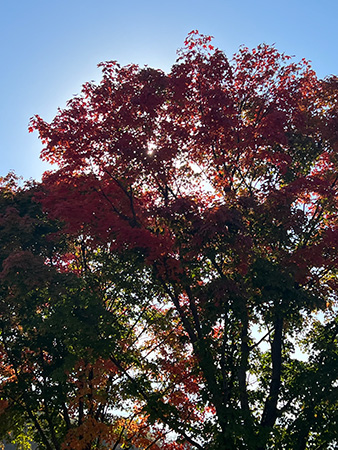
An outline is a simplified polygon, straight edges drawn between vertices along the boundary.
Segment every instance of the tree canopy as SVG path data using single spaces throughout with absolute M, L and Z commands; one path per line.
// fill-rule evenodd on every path
M 46 450 L 116 448 L 117 444 L 145 449 L 190 450 L 335 448 L 337 444 L 338 368 L 337 270 L 338 224 L 337 194 L 338 186 L 338 78 L 333 76 L 320 81 L 305 60 L 297 63 L 271 46 L 261 45 L 251 51 L 243 46 L 231 61 L 211 44 L 211 38 L 191 31 L 170 73 L 135 65 L 121 67 L 115 60 L 100 64 L 103 75 L 101 83 L 88 83 L 49 124 L 37 115 L 31 120 L 30 131 L 37 130 L 43 143 L 42 157 L 57 167 L 45 173 L 41 184 L 18 189 L 3 181 L 0 218 L 2 248 L 1 253 L 1 393 L 2 430 L 18 437 L 23 429 L 33 429 L 34 438 Z

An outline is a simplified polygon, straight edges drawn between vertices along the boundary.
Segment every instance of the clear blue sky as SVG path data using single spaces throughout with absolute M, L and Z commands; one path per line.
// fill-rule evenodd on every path
M 26 179 L 30 178 L 39 179 L 47 166 L 39 160 L 41 146 L 35 134 L 27 134 L 28 119 L 36 113 L 49 122 L 54 116 L 58 107 L 64 107 L 67 100 L 80 91 L 82 83 L 91 80 L 100 81 L 100 71 L 95 67 L 100 61 L 115 59 L 122 64 L 136 63 L 168 70 L 175 61 L 177 48 L 181 47 L 187 34 L 193 29 L 215 37 L 214 43 L 230 57 L 242 43 L 251 48 L 261 43 L 274 44 L 282 52 L 311 60 L 313 67 L 321 78 L 331 74 L 338 74 L 338 0 L 182 0 L 163 1 L 159 0 L 128 0 L 124 2 L 111 0 L 0 0 L 0 54 L 1 60 L 0 81 L 0 154 L 1 160 L 0 177 L 12 169 Z

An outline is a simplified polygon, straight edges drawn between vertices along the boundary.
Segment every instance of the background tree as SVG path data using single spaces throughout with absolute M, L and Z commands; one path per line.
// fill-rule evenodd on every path
M 317 325 L 313 315 L 319 311 L 334 311 L 337 291 L 337 78 L 319 81 L 305 60 L 297 64 L 274 48 L 263 45 L 251 51 L 243 47 L 230 63 L 223 53 L 210 44 L 211 38 L 191 32 L 170 74 L 133 65 L 121 68 L 115 61 L 102 64 L 103 78 L 101 84 L 85 83 L 81 96 L 74 97 L 49 125 L 37 116 L 32 121 L 32 130 L 37 129 L 45 146 L 41 156 L 60 167 L 44 176 L 42 202 L 51 217 L 60 218 L 65 224 L 63 232 L 83 242 L 90 255 L 100 251 L 104 259 L 116 255 L 127 261 L 125 277 L 132 276 L 136 258 L 142 269 L 137 278 L 150 277 L 154 296 L 140 296 L 140 283 L 130 284 L 130 297 L 145 305 L 147 311 L 158 310 L 161 314 L 144 316 L 147 323 L 146 340 L 156 341 L 156 349 L 149 357 L 142 342 L 137 342 L 138 354 L 132 366 L 124 363 L 111 352 L 111 358 L 147 414 L 149 423 L 157 420 L 175 432 L 179 440 L 195 448 L 246 449 L 289 448 L 290 436 L 296 436 L 298 448 L 311 448 L 315 445 L 335 446 L 335 420 L 328 421 L 326 433 L 320 433 L 322 424 L 317 412 L 309 406 L 309 398 L 318 399 L 321 418 L 335 408 L 336 372 L 324 378 L 336 355 L 337 345 L 333 314 L 322 327 Z M 301 363 L 294 352 L 308 326 L 307 345 L 313 354 L 307 363 Z M 169 380 L 175 381 L 176 387 L 169 388 L 162 376 L 164 366 Z M 302 390 L 296 380 L 302 379 L 309 384 Z M 185 375 L 180 382 L 174 377 L 177 370 Z M 324 342 L 333 346 L 329 357 Z M 330 383 L 317 390 L 324 380 Z M 316 361 L 321 363 L 320 369 L 315 370 Z
M 18 188 L 15 176 L 11 174 L 2 180 L 0 204 L 1 250 L 0 295 L 0 416 L 0 437 L 29 449 L 32 439 L 43 448 L 57 450 L 62 448 L 81 449 L 100 448 L 110 442 L 112 446 L 133 441 L 147 444 L 162 441 L 166 434 L 160 427 L 147 425 L 141 406 L 132 408 L 128 399 L 133 396 L 120 387 L 126 382 L 119 373 L 114 361 L 132 368 L 133 361 L 139 353 L 134 345 L 138 338 L 137 328 L 144 327 L 145 306 L 139 303 L 151 294 L 145 276 L 141 275 L 142 287 L 137 279 L 137 260 L 133 257 L 133 275 L 129 272 L 130 260 L 100 254 L 99 249 L 92 256 L 85 250 L 83 242 L 71 240 L 61 231 L 59 223 L 50 219 L 33 198 L 40 193 L 40 187 L 34 185 Z M 133 287 L 139 286 L 137 299 L 133 299 L 130 290 L 131 283 Z M 110 277 L 102 269 L 104 264 Z

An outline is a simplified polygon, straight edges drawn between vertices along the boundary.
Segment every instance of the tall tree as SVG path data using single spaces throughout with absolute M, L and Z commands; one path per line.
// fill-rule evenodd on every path
M 86 83 L 81 94 L 76 97 L 48 124 L 37 116 L 32 119 L 31 130 L 37 129 L 45 146 L 41 157 L 58 165 L 58 169 L 44 175 L 42 203 L 51 216 L 65 222 L 63 232 L 82 240 L 89 253 L 100 250 L 102 255 L 128 258 L 126 278 L 133 275 L 135 258 L 143 267 L 141 277 L 151 277 L 153 297 L 140 296 L 140 283 L 131 284 L 132 298 L 158 314 L 146 316 L 147 330 L 134 365 L 128 366 L 111 352 L 111 358 L 139 401 L 150 422 L 157 421 L 176 433 L 178 441 L 199 449 L 249 449 L 288 448 L 290 435 L 297 436 L 299 448 L 313 448 L 315 441 L 328 447 L 334 445 L 335 420 L 326 422 L 327 432 L 321 435 L 323 420 L 318 419 L 319 410 L 323 417 L 336 407 L 337 373 L 329 370 L 337 355 L 334 312 L 337 289 L 337 152 L 338 148 L 337 79 L 318 80 L 306 61 L 295 63 L 272 47 L 262 45 L 251 51 L 242 47 L 230 62 L 223 53 L 210 44 L 211 38 L 191 32 L 170 73 L 134 65 L 121 67 L 115 62 L 102 63 L 103 78 L 100 84 Z M 305 338 L 312 358 L 302 363 L 294 352 Z M 322 328 L 316 325 L 315 316 L 319 311 L 327 313 L 329 323 Z M 143 342 L 147 341 L 156 346 L 148 357 Z M 310 405 L 309 398 L 318 399 L 318 409 Z M 299 380 L 306 380 L 307 385 L 300 389 Z M 328 356 L 326 337 L 332 346 Z

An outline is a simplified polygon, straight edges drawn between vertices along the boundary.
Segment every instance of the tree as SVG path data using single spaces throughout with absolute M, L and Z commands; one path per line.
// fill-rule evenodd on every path
M 151 287 L 142 274 L 142 287 L 137 279 L 137 261 L 133 255 L 133 276 L 129 275 L 131 255 L 124 259 L 100 254 L 99 249 L 91 255 L 81 243 L 69 238 L 63 233 L 59 222 L 49 218 L 35 199 L 41 192 L 40 185 L 29 185 L 19 189 L 15 175 L 10 174 L 2 180 L 0 195 L 0 259 L 1 263 L 0 282 L 1 293 L 0 298 L 0 437 L 20 445 L 20 449 L 30 449 L 31 440 L 48 450 L 101 448 L 109 443 L 113 446 L 135 442 L 149 445 L 163 439 L 164 433 L 161 427 L 147 424 L 140 407 L 133 409 L 124 405 L 132 395 L 122 389 L 127 382 L 119 373 L 114 361 L 130 365 L 139 354 L 133 346 L 138 339 L 136 329 L 145 325 L 142 315 L 147 311 L 141 302 L 151 295 Z M 138 287 L 138 299 L 132 299 L 130 287 Z M 146 312 L 153 319 L 156 312 Z M 88 270 L 89 263 L 93 266 Z
M 318 80 L 306 61 L 295 63 L 272 47 L 262 45 L 251 51 L 242 47 L 231 62 L 210 44 L 211 38 L 191 32 L 170 73 L 134 65 L 121 67 L 115 62 L 102 63 L 103 78 L 100 84 L 87 83 L 49 125 L 38 116 L 32 119 L 31 130 L 37 129 L 44 144 L 43 158 L 58 165 L 58 169 L 44 175 L 41 202 L 51 218 L 58 218 L 64 222 L 63 232 L 80 241 L 88 254 L 128 261 L 126 278 L 132 276 L 135 267 L 143 267 L 139 279 L 151 280 L 153 297 L 140 296 L 140 282 L 130 286 L 131 296 L 156 314 L 141 313 L 146 323 L 146 337 L 135 344 L 139 352 L 130 366 L 112 352 L 111 358 L 150 423 L 160 423 L 176 433 L 178 442 L 200 449 L 250 449 L 289 448 L 291 436 L 298 436 L 297 448 L 312 448 L 316 445 L 334 446 L 336 420 L 327 421 L 325 434 L 321 434 L 324 417 L 337 407 L 337 373 L 330 370 L 337 354 L 335 312 L 337 285 L 337 154 L 338 148 L 337 79 Z M 303 364 L 293 351 L 306 340 L 311 359 Z M 327 324 L 318 326 L 315 317 L 319 311 L 327 315 Z M 87 264 L 89 273 L 96 271 L 95 259 Z M 150 355 L 145 351 L 144 340 L 152 344 Z M 309 397 L 318 401 L 316 408 L 309 402 Z M 306 380 L 307 385 L 300 388 L 298 380 Z

